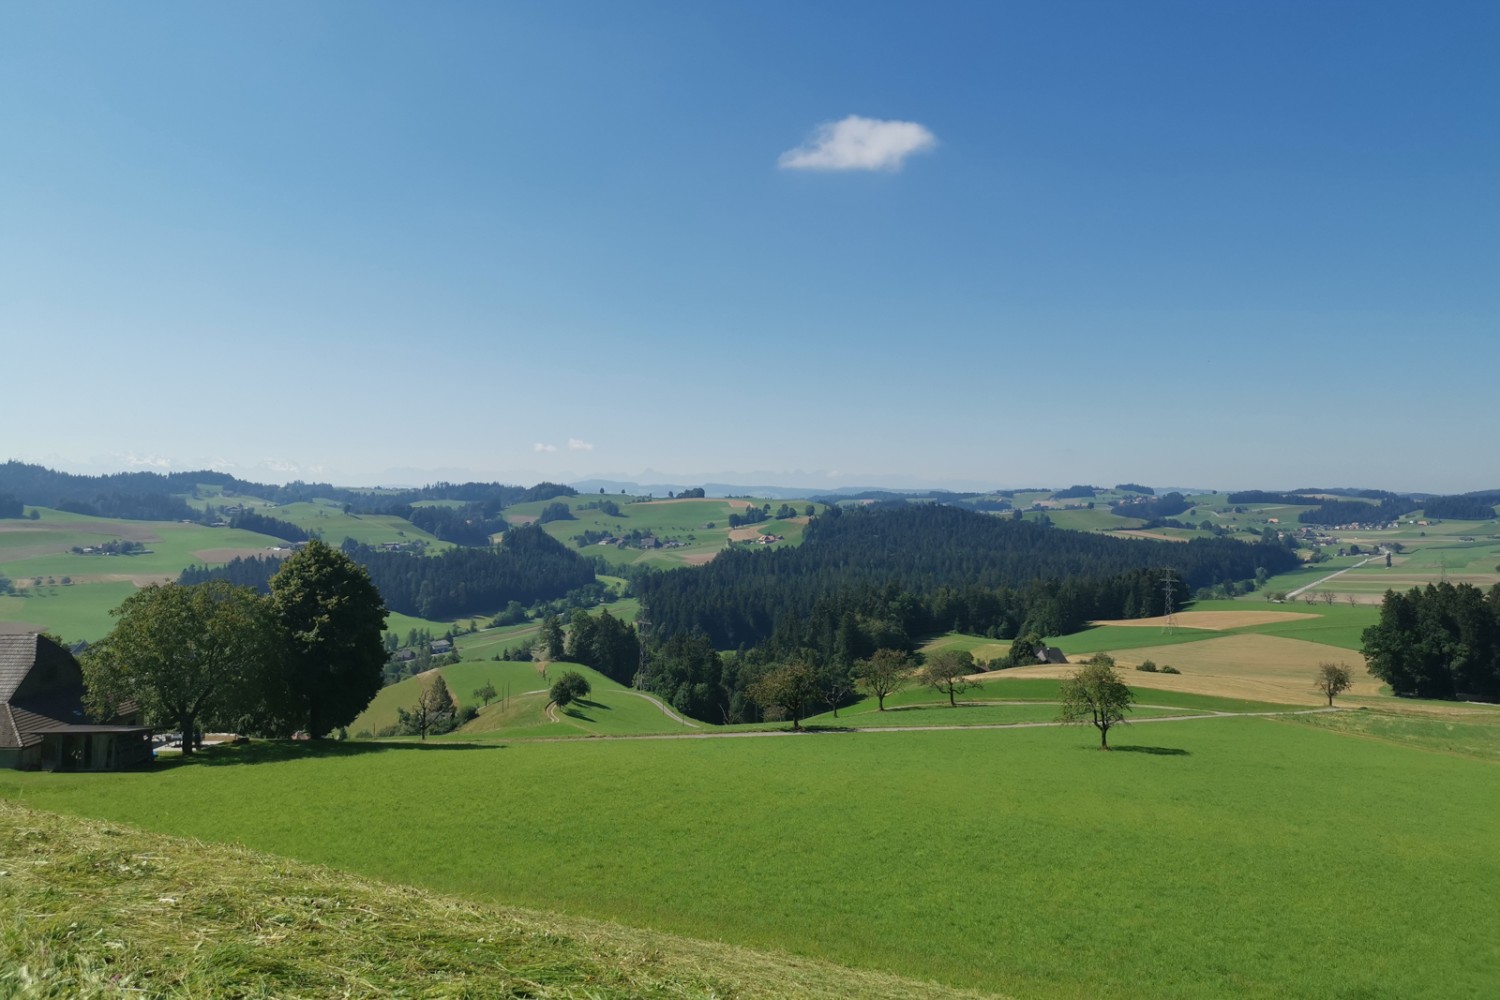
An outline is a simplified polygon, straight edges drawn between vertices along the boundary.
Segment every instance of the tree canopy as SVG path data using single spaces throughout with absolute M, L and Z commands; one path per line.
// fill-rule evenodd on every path
M 346 554 L 315 539 L 285 562 L 270 582 L 271 602 L 288 641 L 286 678 L 308 733 L 316 739 L 352 721 L 381 688 L 386 653 L 382 639 L 387 610 L 368 574 Z
M 1066 723 L 1091 723 L 1099 730 L 1102 749 L 1108 750 L 1107 735 L 1110 728 L 1125 721 L 1134 697 L 1133 693 L 1117 675 L 1113 658 L 1104 653 L 1097 653 L 1070 677 L 1063 682 L 1061 690 L 1062 704 L 1060 719 Z
M 250 589 L 217 580 L 195 586 L 153 585 L 133 594 L 112 612 L 118 621 L 107 637 L 87 650 L 81 660 L 91 712 L 108 718 L 125 702 L 135 702 L 150 725 L 180 728 L 184 755 L 192 752 L 193 732 L 201 726 L 221 725 L 238 728 L 245 722 L 262 729 L 268 715 L 274 714 L 281 648 L 276 620 L 267 602 Z

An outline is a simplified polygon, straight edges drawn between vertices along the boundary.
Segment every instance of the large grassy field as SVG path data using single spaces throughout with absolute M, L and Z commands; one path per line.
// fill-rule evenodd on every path
M 666 568 L 707 563 L 735 537 L 727 522 L 732 513 L 744 513 L 752 502 L 759 506 L 766 501 L 712 498 L 647 500 L 621 496 L 586 494 L 575 497 L 516 505 L 505 510 L 505 517 L 514 523 L 527 523 L 539 517 L 545 507 L 556 501 L 568 505 L 575 519 L 550 521 L 542 527 L 549 535 L 571 545 L 586 532 L 603 532 L 618 537 L 633 531 L 645 532 L 674 547 L 647 549 L 594 544 L 584 546 L 580 552 L 601 557 L 613 565 L 640 564 Z M 784 535 L 784 541 L 776 544 L 799 544 L 807 521 L 802 515 L 807 501 L 787 501 L 798 513 L 798 518 L 762 522 L 740 532 L 752 536 L 760 532 Z M 620 512 L 617 517 L 587 506 L 607 500 L 616 503 Z M 773 514 L 784 501 L 772 501 Z
M 1245 718 L 1151 724 L 1121 733 L 1116 753 L 1097 753 L 1091 731 L 1046 728 L 702 740 L 537 742 L 481 746 L 388 744 L 253 747 L 149 773 L 106 775 L 15 774 L 0 779 L 0 793 L 36 806 L 248 847 L 473 898 L 561 911 L 1025 997 L 1487 996 L 1500 984 L 1491 887 L 1500 883 L 1500 862 L 1487 835 L 1500 821 L 1494 759 L 1456 749 L 1341 732 L 1330 726 Z
M 222 564 L 237 555 L 260 555 L 286 543 L 272 537 L 242 530 L 172 522 L 138 521 L 98 518 L 41 508 L 39 520 L 0 520 L 0 574 L 14 581 L 17 593 L 0 598 L 0 629 L 19 630 L 38 628 L 57 633 L 69 641 L 101 639 L 113 626 L 109 613 L 140 586 L 174 580 L 189 564 Z M 146 551 L 129 555 L 78 554 L 72 548 L 94 548 L 114 540 L 138 542 Z

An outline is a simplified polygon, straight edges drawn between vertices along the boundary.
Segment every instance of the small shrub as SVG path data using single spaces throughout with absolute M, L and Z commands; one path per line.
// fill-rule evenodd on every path
M 1168 665 L 1164 665 L 1160 667 L 1160 673 L 1167 674 L 1179 674 L 1182 672 L 1175 667 Z
M 478 708 L 471 704 L 462 706 L 458 709 L 455 718 L 456 726 L 461 726 L 477 717 L 478 713 Z
M 373 734 L 370 730 L 361 730 L 355 733 L 354 738 L 358 740 L 371 739 Z
M 1136 670 L 1144 672 L 1157 672 L 1158 668 L 1154 661 L 1148 659 L 1136 666 Z
M 400 732 L 400 728 L 396 725 L 389 725 L 380 728 L 375 735 L 380 738 L 397 736 Z

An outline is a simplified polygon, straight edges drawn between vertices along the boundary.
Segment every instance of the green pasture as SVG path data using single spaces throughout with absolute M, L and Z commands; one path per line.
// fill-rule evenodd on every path
M 264 511 L 265 515 L 289 522 L 307 531 L 321 533 L 322 539 L 337 548 L 347 537 L 364 544 L 406 543 L 419 540 L 427 543 L 429 554 L 452 547 L 401 518 L 391 515 L 345 514 L 341 505 L 330 501 L 306 501 L 277 506 Z
M 130 582 L 104 582 L 66 586 L 46 586 L 26 589 L 25 596 L 0 596 L 0 622 L 15 626 L 15 631 L 35 628 L 57 634 L 69 643 L 102 639 L 112 629 L 114 620 L 109 613 L 137 590 Z
M 41 530 L 0 532 L 0 574 L 19 580 L 39 576 L 70 577 L 76 580 L 100 576 L 175 577 L 186 567 L 195 563 L 223 564 L 227 558 L 206 559 L 202 553 L 214 554 L 218 549 L 255 554 L 286 543 L 269 536 L 242 530 L 172 522 L 127 521 L 70 515 L 64 520 L 49 516 L 35 523 Z M 149 551 L 133 555 L 74 554 L 70 548 L 96 546 L 115 539 L 138 541 Z M 22 549 L 28 553 L 23 559 L 16 555 Z
M 461 731 L 441 738 L 458 740 L 542 736 L 555 737 L 680 732 L 690 729 L 666 716 L 653 702 L 588 667 L 560 661 L 549 664 L 545 677 L 534 662 L 479 660 L 438 667 L 457 704 L 479 707 L 481 713 Z M 397 708 L 413 708 L 427 679 L 419 675 L 385 687 L 349 728 L 350 732 L 379 732 L 383 727 L 397 724 Z M 584 702 L 559 711 L 556 723 L 545 715 L 548 687 L 567 669 L 587 677 L 593 692 Z M 486 683 L 492 683 L 501 698 L 486 706 L 472 693 Z
M 619 537 L 635 529 L 655 535 L 659 540 L 682 542 L 682 547 L 653 549 L 627 548 L 594 544 L 579 549 L 584 555 L 599 556 L 612 565 L 636 564 L 669 567 L 705 561 L 729 543 L 728 515 L 745 512 L 743 504 L 722 499 L 655 500 L 641 501 L 617 495 L 584 494 L 577 497 L 515 505 L 506 509 L 505 516 L 514 522 L 539 517 L 543 509 L 553 502 L 566 502 L 576 519 L 547 522 L 542 528 L 551 536 L 570 545 L 586 531 L 609 532 Z M 799 521 L 807 501 L 786 501 L 799 512 L 798 520 L 770 520 L 756 526 L 766 532 L 785 535 L 785 544 L 799 544 L 806 526 Z M 621 513 L 616 517 L 584 506 L 608 499 L 617 504 Z M 771 501 L 773 514 L 785 501 Z M 759 506 L 766 501 L 751 501 Z
M 0 780 L 0 793 L 33 806 L 246 847 L 453 894 L 587 916 L 1026 997 L 1482 996 L 1494 991 L 1500 952 L 1494 937 L 1492 886 L 1500 882 L 1500 859 L 1483 833 L 1500 822 L 1493 760 L 1396 744 L 1318 726 L 1249 717 L 1126 726 L 1113 753 L 1099 753 L 1092 729 L 1038 728 L 694 740 L 526 742 L 496 745 L 359 743 L 235 748 L 149 773 L 64 775 L 17 773 Z

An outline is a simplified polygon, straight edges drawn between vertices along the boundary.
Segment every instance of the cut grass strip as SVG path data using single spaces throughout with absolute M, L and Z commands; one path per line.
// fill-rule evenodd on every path
M 0 801 L 0 993 L 43 1000 L 105 996 L 288 998 L 330 996 L 591 998 L 698 998 L 979 997 L 973 993 L 827 963 L 631 929 L 610 923 L 466 902 L 412 887 L 392 885 L 238 848 L 152 834 L 122 826 L 40 812 Z

